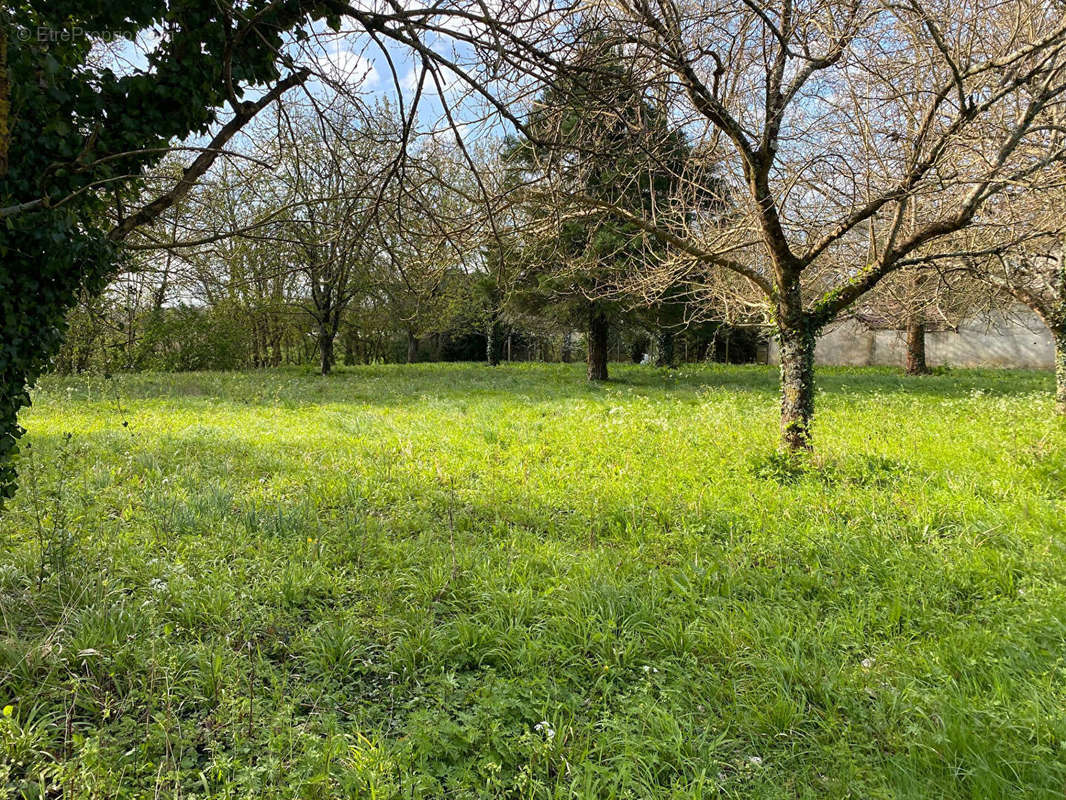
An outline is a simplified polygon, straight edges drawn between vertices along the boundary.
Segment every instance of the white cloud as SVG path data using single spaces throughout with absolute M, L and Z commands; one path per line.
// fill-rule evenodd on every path
M 339 47 L 339 42 L 337 48 L 313 58 L 313 69 L 324 79 L 330 82 L 343 84 L 348 87 L 368 90 L 376 88 L 380 81 L 380 76 L 373 61 L 365 56 Z

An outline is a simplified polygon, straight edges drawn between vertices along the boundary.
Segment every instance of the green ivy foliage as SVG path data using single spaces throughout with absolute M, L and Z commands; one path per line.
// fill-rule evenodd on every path
M 121 263 L 121 247 L 109 239 L 112 212 L 134 205 L 138 176 L 163 156 L 170 143 L 208 132 L 227 100 L 225 63 L 229 63 L 236 102 L 242 103 L 247 88 L 268 85 L 282 75 L 277 62 L 285 34 L 329 14 L 328 4 L 293 0 L 245 0 L 227 5 L 208 0 L 29 0 L 0 11 L 0 30 L 6 46 L 7 98 L 0 97 L 0 135 L 6 128 L 0 165 L 0 241 L 0 501 L 12 495 L 15 485 L 14 457 L 21 432 L 16 415 L 30 400 L 28 391 L 62 343 L 65 315 L 83 291 L 96 295 Z M 92 57 L 90 31 L 122 37 L 159 29 L 164 34 L 142 68 L 130 74 L 118 74 Z

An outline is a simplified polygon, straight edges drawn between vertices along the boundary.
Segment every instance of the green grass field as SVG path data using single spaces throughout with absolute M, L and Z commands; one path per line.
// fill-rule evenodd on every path
M 299 371 L 46 379 L 26 415 L 21 490 L 0 521 L 0 785 L 13 797 L 552 798 L 1061 798 L 1066 788 L 1066 424 L 1052 416 L 1051 376 L 1047 373 L 958 371 L 911 380 L 888 370 L 821 370 L 814 456 L 802 465 L 777 456 L 776 375 L 767 367 L 612 368 L 615 381 L 590 387 L 579 365 L 426 365 L 348 368 L 327 379 Z

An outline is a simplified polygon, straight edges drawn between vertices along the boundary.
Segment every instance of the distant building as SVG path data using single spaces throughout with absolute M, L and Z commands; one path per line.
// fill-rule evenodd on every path
M 1007 312 L 983 313 L 965 321 L 955 328 L 929 326 L 926 333 L 926 358 L 929 366 L 984 367 L 1050 369 L 1054 367 L 1054 340 L 1037 315 L 1022 305 Z M 889 327 L 877 319 L 856 317 L 830 325 L 818 339 L 816 347 L 816 364 L 854 366 L 904 366 L 906 353 L 905 331 Z M 777 342 L 771 339 L 766 359 L 772 364 L 780 363 Z

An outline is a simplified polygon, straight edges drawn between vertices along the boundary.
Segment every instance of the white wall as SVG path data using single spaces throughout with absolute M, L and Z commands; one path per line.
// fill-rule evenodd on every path
M 1037 316 L 1027 308 L 1020 308 L 1006 314 L 981 315 L 963 323 L 957 331 L 929 331 L 926 335 L 927 362 L 932 366 L 1042 368 L 1054 368 L 1054 342 L 1049 332 Z M 816 363 L 828 365 L 867 366 L 881 365 L 902 366 L 905 362 L 905 332 L 889 330 L 870 330 L 857 321 L 849 320 L 831 326 L 819 337 L 816 347 Z M 769 364 L 779 363 L 777 342 L 771 341 L 768 356 Z

